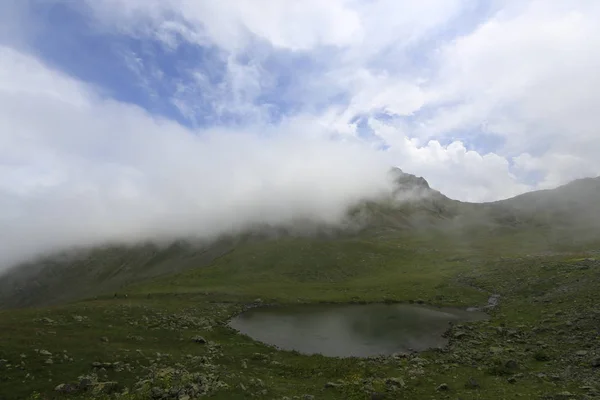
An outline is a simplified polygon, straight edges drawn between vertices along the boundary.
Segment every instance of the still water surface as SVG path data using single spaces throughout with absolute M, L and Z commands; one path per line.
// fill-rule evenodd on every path
M 431 348 L 444 346 L 448 341 L 441 336 L 448 328 L 450 322 L 473 321 L 487 318 L 487 314 L 480 312 L 469 312 L 461 309 L 443 308 L 443 309 L 417 305 L 397 304 L 367 304 L 363 305 L 309 305 L 266 307 L 255 308 L 241 314 L 230 321 L 230 326 L 256 340 L 286 350 L 295 350 L 305 354 L 319 354 L 335 357 L 364 357 L 383 354 L 390 354 L 412 350 L 419 351 Z

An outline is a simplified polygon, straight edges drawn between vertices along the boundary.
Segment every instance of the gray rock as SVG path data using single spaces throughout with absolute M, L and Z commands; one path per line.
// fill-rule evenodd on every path
M 264 382 L 262 379 L 258 378 L 252 378 L 250 381 L 251 384 L 257 387 L 264 388 L 265 386 Z
M 333 382 L 327 382 L 324 386 L 324 388 L 337 388 L 343 385 Z
M 436 389 L 438 391 L 447 391 L 449 390 L 449 386 L 445 383 L 443 383 L 439 385 Z
M 48 352 L 50 351 L 44 350 L 40 350 L 39 353 L 40 355 L 47 356 L 52 356 L 52 353 Z
M 505 368 L 512 370 L 518 369 L 519 368 L 518 363 L 514 360 L 508 360 L 505 364 Z
M 207 340 L 201 336 L 198 335 L 193 337 L 192 338 L 191 340 L 196 343 L 202 344 L 206 344 L 207 342 Z
M 534 359 L 538 361 L 548 361 L 552 358 L 545 352 L 540 350 L 534 353 Z
M 93 362 L 92 365 L 93 368 L 102 369 L 113 369 L 118 365 L 117 363 L 103 362 Z
M 405 387 L 405 383 L 403 379 L 399 378 L 392 377 L 386 379 L 385 382 L 387 385 L 399 387 Z
M 496 308 L 499 304 L 500 300 L 500 295 L 498 294 L 494 294 L 488 298 L 488 303 L 485 308 L 490 309 Z
M 597 359 L 592 360 L 591 365 L 593 368 L 600 368 L 600 358 L 595 358 Z
M 66 384 L 60 384 L 56 386 L 54 390 L 57 392 L 61 393 L 65 393 L 65 394 L 69 393 L 73 393 L 77 392 L 78 388 L 74 385 Z
M 576 356 L 586 356 L 588 353 L 588 351 L 584 350 L 580 350 L 575 353 Z
M 453 334 L 453 336 L 454 338 L 459 339 L 464 337 L 468 334 L 466 332 L 462 331 L 458 331 Z

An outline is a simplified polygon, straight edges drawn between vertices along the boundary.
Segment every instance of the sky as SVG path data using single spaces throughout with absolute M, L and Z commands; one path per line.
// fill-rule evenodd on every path
M 151 236 L 204 235 L 238 229 L 252 223 L 275 223 L 309 216 L 323 221 L 336 220 L 345 206 L 365 197 L 376 196 L 386 189 L 385 172 L 391 165 L 427 179 L 431 186 L 452 198 L 475 202 L 499 200 L 532 190 L 552 188 L 575 179 L 600 175 L 600 23 L 600 2 L 593 0 L 422 0 L 418 1 L 384 0 L 3 0 L 0 5 L 0 243 L 5 264 L 39 252 L 75 243 L 88 245 L 108 240 L 137 239 Z

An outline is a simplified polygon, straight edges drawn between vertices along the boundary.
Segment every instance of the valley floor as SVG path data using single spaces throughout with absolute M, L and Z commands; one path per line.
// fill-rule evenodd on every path
M 318 269 L 290 274 L 297 269 L 281 267 L 278 271 L 243 269 L 226 258 L 209 267 L 135 286 L 117 294 L 54 307 L 0 311 L 0 399 L 101 398 L 138 399 L 191 399 L 201 396 L 218 399 L 587 399 L 600 397 L 600 261 L 591 254 L 481 258 L 465 255 L 453 257 L 442 254 L 414 254 L 403 262 L 404 268 L 389 268 L 387 256 L 366 244 L 347 257 L 359 257 L 367 264 L 380 265 L 367 275 L 355 275 L 351 267 L 321 277 Z M 436 305 L 468 306 L 485 304 L 491 293 L 500 295 L 500 305 L 490 311 L 491 319 L 450 327 L 448 347 L 417 354 L 401 354 L 363 359 L 337 359 L 280 351 L 253 341 L 227 327 L 226 322 L 249 305 L 276 303 L 419 301 Z M 403 259 L 394 253 L 388 259 Z M 260 265 L 269 265 L 262 257 Z

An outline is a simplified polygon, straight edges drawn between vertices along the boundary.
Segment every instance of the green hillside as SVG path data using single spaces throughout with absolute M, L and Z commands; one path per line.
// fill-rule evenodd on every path
M 191 399 L 205 396 L 220 399 L 446 399 L 585 399 L 600 395 L 600 308 L 597 295 L 600 279 L 599 179 L 579 181 L 552 191 L 536 192 L 505 201 L 485 204 L 459 203 L 431 189 L 424 180 L 399 173 L 397 191 L 387 199 L 353 206 L 343 227 L 316 226 L 309 234 L 282 227 L 269 227 L 205 244 L 183 240 L 165 245 L 111 246 L 56 255 L 15 268 L 0 279 L 0 399 L 52 398 Z M 271 348 L 227 328 L 227 320 L 251 305 L 333 302 L 415 302 L 441 306 L 484 306 L 492 294 L 499 295 L 500 306 L 488 309 L 491 319 L 448 327 L 449 346 L 417 354 L 401 354 L 364 359 L 311 356 Z

